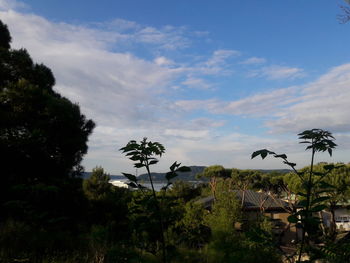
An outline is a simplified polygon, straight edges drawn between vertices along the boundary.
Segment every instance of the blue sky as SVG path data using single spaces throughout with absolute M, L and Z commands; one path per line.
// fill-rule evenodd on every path
M 341 12 L 342 1 L 251 0 L 247 1 L 159 1 L 116 1 L 108 0 L 92 1 L 38 0 L 18 1 L 0 0 L 0 18 L 8 25 L 13 37 L 12 48 L 26 47 L 36 62 L 50 66 L 56 77 L 56 90 L 81 106 L 83 113 L 96 122 L 97 126 L 89 142 L 89 151 L 83 162 L 87 171 L 99 164 L 112 174 L 133 171 L 131 163 L 117 150 L 131 139 L 140 140 L 144 137 L 161 142 L 166 146 L 167 152 L 155 171 L 164 171 L 175 159 L 187 165 L 204 165 L 221 164 L 226 167 L 249 168 L 280 168 L 284 166 L 273 160 L 263 161 L 250 160 L 250 154 L 255 150 L 266 147 L 272 150 L 289 153 L 290 160 L 298 163 L 300 167 L 307 165 L 309 156 L 297 142 L 296 134 L 306 129 L 321 128 L 334 132 L 339 146 L 331 160 L 324 154 L 319 155 L 317 161 L 350 161 L 350 54 L 348 50 L 350 24 L 340 24 L 337 17 Z

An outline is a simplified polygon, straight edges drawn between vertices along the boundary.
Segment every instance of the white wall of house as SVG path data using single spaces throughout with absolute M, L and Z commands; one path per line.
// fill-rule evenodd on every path
M 342 229 L 346 231 L 350 231 L 350 210 L 349 210 L 345 208 L 339 208 L 335 210 L 335 219 L 337 227 L 337 229 Z
M 346 231 L 350 231 L 350 210 L 345 208 L 338 208 L 336 209 L 335 210 L 335 217 L 336 225 L 337 229 Z M 322 211 L 322 215 L 323 219 L 324 222 L 327 227 L 330 227 L 331 221 L 331 217 L 330 212 L 328 212 Z

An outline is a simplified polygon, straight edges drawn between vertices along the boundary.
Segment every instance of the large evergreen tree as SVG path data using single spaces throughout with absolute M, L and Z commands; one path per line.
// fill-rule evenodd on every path
M 54 90 L 55 79 L 50 69 L 43 65 L 34 63 L 25 49 L 15 50 L 10 48 L 11 37 L 6 25 L 0 21 L 0 147 L 2 165 L 0 191 L 0 204 L 8 207 L 11 200 L 23 200 L 31 203 L 31 207 L 43 208 L 42 202 L 54 198 L 58 202 L 67 195 L 60 194 L 68 189 L 62 186 L 67 184 L 68 180 L 81 171 L 80 163 L 88 148 L 87 141 L 94 127 L 94 122 L 87 119 L 80 111 L 79 106 L 61 95 Z M 46 186 L 54 186 L 60 188 L 55 190 Z M 72 186 L 75 183 L 68 183 Z
M 87 119 L 82 115 L 78 106 L 54 91 L 55 79 L 50 69 L 43 65 L 35 64 L 25 49 L 13 50 L 9 48 L 11 38 L 6 26 L 0 20 L 0 38 L 2 42 L 0 48 L 0 114 L 1 118 L 0 131 L 0 151 L 4 154 L 2 158 L 2 180 L 9 180 L 18 183 L 26 183 L 35 180 L 49 181 L 55 179 L 68 176 L 79 167 L 82 157 L 87 151 L 87 140 L 94 126 L 93 121 Z

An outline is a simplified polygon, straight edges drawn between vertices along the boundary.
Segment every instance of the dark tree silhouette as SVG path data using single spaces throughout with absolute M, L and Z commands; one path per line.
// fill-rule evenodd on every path
M 80 164 L 82 157 L 87 151 L 87 140 L 94 126 L 93 121 L 87 119 L 80 112 L 79 106 L 73 103 L 53 90 L 55 79 L 50 69 L 43 65 L 35 64 L 25 49 L 13 50 L 9 49 L 11 38 L 6 26 L 0 22 L 1 45 L 0 56 L 0 103 L 1 124 L 0 129 L 0 149 L 2 153 L 6 153 L 3 160 L 4 168 L 2 175 L 23 182 L 40 179 L 67 176 Z
M 0 47 L 2 48 L 9 49 L 10 47 L 11 37 L 7 27 L 7 25 L 3 24 L 1 20 L 0 22 Z
M 82 170 L 80 163 L 88 148 L 87 141 L 94 127 L 94 122 L 81 114 L 79 106 L 62 96 L 53 89 L 55 79 L 50 69 L 43 65 L 35 64 L 25 49 L 15 50 L 10 48 L 11 37 L 6 25 L 0 22 L 0 148 L 2 168 L 0 190 L 0 204 L 7 204 L 11 200 L 20 200 L 31 201 L 36 207 L 41 206 L 43 201 L 50 199 L 44 196 L 50 192 L 49 196 L 57 198 L 57 194 L 60 190 L 49 188 L 38 187 L 38 185 L 55 186 L 63 185 L 64 183 Z M 31 200 L 35 197 L 38 202 Z

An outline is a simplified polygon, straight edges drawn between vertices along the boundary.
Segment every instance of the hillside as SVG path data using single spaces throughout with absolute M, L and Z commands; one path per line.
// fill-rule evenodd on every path
M 179 176 L 175 178 L 175 180 L 192 181 L 204 181 L 201 179 L 202 180 L 198 180 L 196 177 L 196 175 L 202 172 L 206 167 L 204 166 L 188 166 L 192 169 L 191 170 L 190 172 L 178 172 Z M 152 179 L 155 181 L 166 181 L 165 177 L 166 173 L 151 173 Z M 148 175 L 146 174 L 142 174 L 137 178 L 141 181 L 148 181 Z

